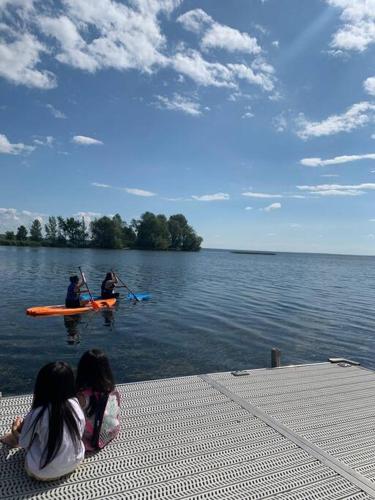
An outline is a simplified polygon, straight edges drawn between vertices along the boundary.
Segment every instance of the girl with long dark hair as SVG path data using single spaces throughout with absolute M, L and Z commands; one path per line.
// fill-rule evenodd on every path
M 86 418 L 86 424 L 83 439 L 86 451 L 94 451 L 102 448 L 118 434 L 119 430 L 119 412 L 120 400 L 118 392 L 115 389 L 114 377 L 107 356 L 103 351 L 96 349 L 92 349 L 83 354 L 78 364 L 76 380 L 77 396 Z
M 83 459 L 85 450 L 82 440 L 85 423 L 84 415 L 75 396 L 75 387 L 73 371 L 67 363 L 57 361 L 46 365 L 40 370 L 37 376 L 31 410 L 23 420 L 18 416 L 13 423 L 11 435 L 5 436 L 3 441 L 10 445 L 23 447 L 26 451 L 25 467 L 28 474 L 33 478 L 44 481 L 55 480 L 73 471 Z
M 108 272 L 105 277 L 101 285 L 101 298 L 106 299 L 117 297 L 120 295 L 114 291 L 116 286 L 118 285 L 118 281 L 116 275 L 112 272 Z

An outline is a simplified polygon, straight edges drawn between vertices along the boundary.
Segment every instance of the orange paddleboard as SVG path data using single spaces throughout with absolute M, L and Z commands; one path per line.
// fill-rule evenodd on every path
M 37 316 L 67 315 L 78 314 L 100 309 L 106 309 L 112 307 L 116 304 L 116 298 L 111 298 L 109 299 L 98 299 L 94 301 L 98 308 L 94 308 L 90 302 L 89 302 L 84 306 L 76 308 L 67 308 L 63 305 L 40 306 L 28 308 L 26 311 L 26 315 Z

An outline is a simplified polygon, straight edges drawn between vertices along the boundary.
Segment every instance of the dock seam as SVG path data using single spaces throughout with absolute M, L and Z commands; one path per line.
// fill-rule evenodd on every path
M 350 467 L 342 463 L 331 455 L 312 443 L 269 415 L 261 409 L 234 393 L 226 387 L 212 378 L 208 375 L 199 375 L 199 377 L 211 386 L 253 415 L 261 420 L 285 437 L 293 442 L 298 446 L 306 451 L 312 456 L 348 480 L 353 484 L 368 494 L 375 499 L 375 485 L 365 477 Z

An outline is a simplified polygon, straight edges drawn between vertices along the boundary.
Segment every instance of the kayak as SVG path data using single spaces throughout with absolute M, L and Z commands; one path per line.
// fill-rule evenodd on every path
M 98 310 L 97 308 L 94 308 L 90 301 L 87 304 L 81 307 L 75 308 L 68 308 L 63 305 L 40 306 L 28 308 L 26 311 L 26 315 L 37 316 L 67 315 L 72 315 Z M 113 307 L 116 303 L 116 298 L 106 299 L 102 299 L 93 300 L 97 305 L 99 309 L 105 309 Z

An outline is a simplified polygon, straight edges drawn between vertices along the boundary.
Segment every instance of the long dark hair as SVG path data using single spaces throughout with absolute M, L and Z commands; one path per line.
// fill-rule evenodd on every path
M 110 367 L 109 361 L 105 353 L 98 349 L 93 349 L 85 352 L 82 356 L 79 362 L 77 370 L 76 385 L 77 391 L 90 388 L 94 391 L 102 393 L 109 393 L 114 390 L 115 383 L 112 371 Z
M 31 443 L 35 436 L 36 425 L 42 418 L 46 410 L 49 414 L 48 429 L 48 441 L 46 447 L 42 453 L 40 465 L 43 468 L 54 459 L 60 448 L 63 440 L 64 425 L 66 425 L 74 445 L 77 449 L 81 438 L 77 421 L 77 415 L 67 399 L 75 398 L 75 392 L 74 375 L 70 366 L 66 362 L 57 361 L 45 365 L 38 373 L 35 384 L 32 406 L 32 411 L 41 408 L 34 422 L 32 432 Z

